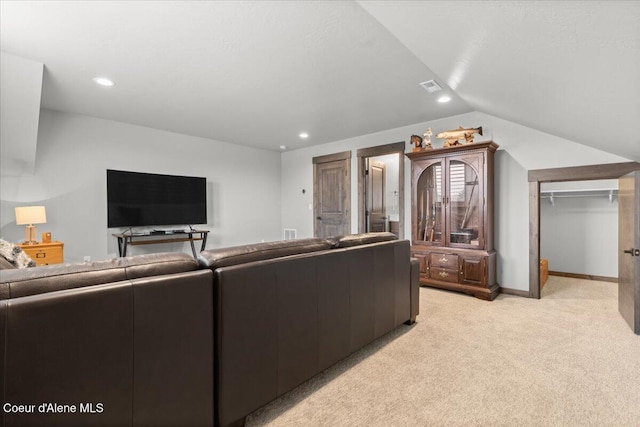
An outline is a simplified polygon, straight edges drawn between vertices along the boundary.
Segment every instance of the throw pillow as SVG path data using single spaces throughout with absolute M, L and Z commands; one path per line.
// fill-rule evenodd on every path
M 17 268 L 35 267 L 36 263 L 18 246 L 14 244 L 3 239 L 0 239 L 0 256 L 5 259 L 9 263 Z

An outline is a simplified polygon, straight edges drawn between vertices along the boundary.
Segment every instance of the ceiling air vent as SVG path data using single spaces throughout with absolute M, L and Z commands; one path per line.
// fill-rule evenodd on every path
M 437 92 L 442 90 L 442 88 L 434 81 L 436 80 L 430 80 L 420 83 L 420 84 L 427 92 L 432 93 Z

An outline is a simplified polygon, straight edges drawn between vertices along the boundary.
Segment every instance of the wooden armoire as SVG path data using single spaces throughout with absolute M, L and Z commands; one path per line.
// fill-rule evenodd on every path
M 493 246 L 494 153 L 499 146 L 493 142 L 482 142 L 443 148 L 430 149 L 405 154 L 411 159 L 412 169 L 412 234 L 412 255 L 420 260 L 420 281 L 422 285 L 464 292 L 485 300 L 493 300 L 501 290 L 496 282 L 496 252 Z

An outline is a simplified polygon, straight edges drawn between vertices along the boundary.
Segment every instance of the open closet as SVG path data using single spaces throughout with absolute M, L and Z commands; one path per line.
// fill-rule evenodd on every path
M 549 274 L 577 278 L 616 282 L 618 277 L 618 179 L 611 180 L 573 181 L 541 183 L 540 192 L 540 232 L 541 286 L 544 286 L 544 269 L 548 268 Z

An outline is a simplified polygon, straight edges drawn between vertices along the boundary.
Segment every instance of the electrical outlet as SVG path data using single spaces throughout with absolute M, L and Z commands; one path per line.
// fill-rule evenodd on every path
M 91 260 L 91 256 L 87 256 L 89 255 L 83 257 L 85 263 L 86 262 L 90 262 Z

